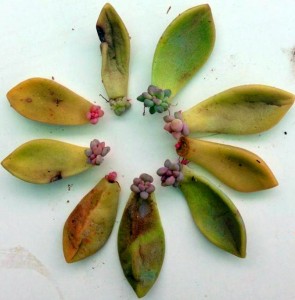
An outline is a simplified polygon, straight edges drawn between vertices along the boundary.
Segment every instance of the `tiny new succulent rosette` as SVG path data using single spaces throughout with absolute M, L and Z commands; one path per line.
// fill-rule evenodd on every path
M 169 100 L 170 95 L 171 97 L 171 90 L 167 89 L 164 90 L 157 87 L 153 85 L 150 85 L 147 90 L 148 91 L 141 94 L 141 95 L 137 97 L 137 101 L 143 102 L 144 106 L 144 109 L 149 107 L 149 111 L 151 115 L 157 112 L 160 113 L 164 113 L 162 112 L 167 111 L 170 105 Z
M 94 105 L 92 105 L 86 115 L 86 116 L 90 123 L 94 125 L 95 124 L 99 121 L 99 117 L 100 118 L 104 115 L 104 111 L 102 110 L 100 106 Z
M 157 174 L 161 177 L 161 185 L 164 186 L 172 186 L 177 187 L 182 180 L 184 179 L 182 171 L 182 164 L 179 162 L 173 163 L 168 159 L 167 159 L 164 164 L 165 165 L 157 170 Z
M 175 139 L 179 139 L 182 135 L 184 136 L 188 136 L 189 134 L 189 129 L 187 125 L 183 120 L 182 116 L 181 111 L 179 111 L 174 113 L 174 116 L 168 115 L 163 118 L 166 124 L 165 123 L 164 129 L 170 133 L 172 134 L 172 135 Z
M 105 156 L 109 153 L 111 147 L 105 146 L 105 142 L 100 142 L 99 140 L 95 139 L 93 140 L 92 140 L 90 144 L 90 148 L 86 149 L 85 152 L 86 155 L 88 159 L 87 158 L 87 162 L 93 165 L 100 165 L 103 161 Z
M 139 178 L 135 178 L 133 181 L 133 183 L 130 188 L 132 192 L 139 194 L 141 199 L 148 199 L 149 195 L 156 190 L 155 189 L 155 188 L 153 184 L 152 185 L 153 179 L 153 177 L 145 173 L 142 173 Z
M 129 98 L 128 100 L 127 97 L 123 97 L 121 98 L 113 99 L 109 99 L 109 103 L 111 108 L 117 116 L 119 116 L 121 115 L 132 106 L 131 105 Z

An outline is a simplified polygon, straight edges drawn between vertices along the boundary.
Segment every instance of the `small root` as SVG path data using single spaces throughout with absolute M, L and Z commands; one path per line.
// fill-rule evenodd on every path
M 103 98 L 105 101 L 109 103 L 110 101 L 105 97 L 101 94 L 98 95 Z

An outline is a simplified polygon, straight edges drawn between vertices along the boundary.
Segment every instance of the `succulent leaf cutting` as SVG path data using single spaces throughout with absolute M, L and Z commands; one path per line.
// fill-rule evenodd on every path
M 240 214 L 231 200 L 219 189 L 206 179 L 200 176 L 186 165 L 179 162 L 173 163 L 167 159 L 162 167 L 158 169 L 157 173 L 161 178 L 161 185 L 165 187 L 172 186 L 180 189 L 186 200 L 195 224 L 206 238 L 211 242 L 220 248 L 232 254 L 242 258 L 246 256 L 246 232 L 244 223 Z
M 278 184 L 277 180 L 268 166 L 259 156 L 247 150 L 241 148 L 228 145 L 195 139 L 188 137 L 181 137 L 179 141 L 176 145 L 176 150 L 178 155 L 205 168 L 227 185 L 236 190 L 243 192 L 253 192 L 271 188 L 277 186 Z
M 159 275 L 163 263 L 165 251 L 165 239 L 160 217 L 155 199 L 154 191 L 155 189 L 152 184 L 153 177 L 143 172 L 139 177 L 134 179 L 131 188 L 132 192 L 125 207 L 120 224 L 118 234 L 118 250 L 120 262 L 125 276 L 139 298 L 145 296 L 155 283 Z
M 119 116 L 129 109 L 131 105 L 130 101 L 127 96 L 128 90 L 129 73 L 130 51 L 130 38 L 127 30 L 121 18 L 113 7 L 108 3 L 104 5 L 101 11 L 96 24 L 96 30 L 101 43 L 100 46 L 102 58 L 102 64 L 101 71 L 102 81 L 109 99 L 108 101 L 115 114 Z
M 100 106 L 95 105 L 62 85 L 52 80 L 41 78 L 30 78 L 20 83 L 14 87 L 6 94 L 11 106 L 20 114 L 29 119 L 40 122 L 55 125 L 73 125 L 96 124 L 104 114 L 104 113 Z
M 151 93 L 141 95 L 136 99 L 144 103 L 144 107 L 148 107 L 151 114 L 156 112 L 161 113 L 168 109 L 172 100 L 177 94 L 194 75 L 205 63 L 208 59 L 213 49 L 215 42 L 215 27 L 210 7 L 207 3 L 189 9 L 184 12 L 174 19 L 164 32 L 159 40 L 155 50 L 152 66 L 152 72 L 151 85 L 148 89 L 155 89 L 158 94 L 163 96 L 150 99 Z M 161 105 L 158 104 L 160 101 Z
M 27 182 L 40 184 L 49 183 L 71 176 L 76 175 L 87 170 L 93 166 L 101 164 L 105 155 L 110 151 L 110 147 L 105 147 L 105 142 L 100 143 L 98 140 L 93 140 L 90 145 L 90 149 L 84 147 L 50 139 L 36 139 L 25 143 L 16 149 L 1 162 L 2 166 L 13 175 Z
M 69 263 L 76 262 L 92 255 L 101 249 L 107 241 L 112 231 L 116 219 L 120 190 L 120 185 L 116 180 L 117 172 L 111 172 L 99 181 L 94 188 L 85 195 L 66 220 L 63 231 L 63 249 L 65 260 Z
M 175 118 L 168 116 L 164 117 L 165 125 L 164 129 L 171 133 L 177 140 L 180 135 L 175 135 L 175 131 L 172 130 L 170 125 L 173 119 L 181 119 L 182 125 L 187 130 L 182 132 L 182 135 L 188 135 L 189 133 L 218 133 L 242 135 L 260 133 L 270 129 L 280 121 L 288 111 L 294 103 L 295 95 L 283 90 L 274 87 L 263 85 L 244 85 L 231 88 L 213 96 L 197 104 L 191 108 L 185 111 L 180 111 L 175 113 Z

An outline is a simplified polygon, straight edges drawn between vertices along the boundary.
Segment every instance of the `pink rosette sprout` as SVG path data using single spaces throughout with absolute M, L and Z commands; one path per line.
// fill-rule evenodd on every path
M 172 186 L 177 187 L 179 184 L 184 178 L 182 171 L 182 166 L 181 162 L 173 163 L 168 159 L 164 162 L 164 167 L 162 167 L 157 170 L 157 174 L 161 177 L 161 185 L 164 186 Z
M 182 135 L 187 136 L 189 133 L 189 129 L 187 125 L 187 124 L 184 123 L 181 113 L 181 111 L 174 113 L 174 117 L 170 115 L 166 116 L 163 118 L 166 124 L 165 123 L 164 129 L 170 133 L 172 134 L 172 135 L 175 139 L 179 139 Z
M 110 172 L 109 174 L 104 177 L 111 183 L 114 183 L 115 182 L 117 177 L 117 173 L 115 172 Z
M 130 188 L 132 192 L 139 194 L 142 199 L 146 200 L 149 196 L 151 193 L 155 191 L 155 188 L 153 184 L 152 185 L 153 179 L 153 177 L 145 173 L 142 173 L 139 178 L 135 178 L 133 181 L 133 183 Z
M 100 106 L 93 105 L 89 108 L 91 109 L 88 111 L 86 116 L 90 123 L 94 125 L 95 124 L 99 121 L 99 117 L 100 118 L 104 115 L 104 111 L 102 110 Z
M 105 142 L 99 142 L 99 140 L 95 139 L 93 140 L 92 140 L 90 144 L 90 148 L 86 149 L 85 152 L 86 155 L 88 159 L 87 160 L 88 163 L 95 165 L 99 165 L 103 162 L 104 158 L 108 153 L 110 151 L 110 147 L 106 146 L 108 147 L 105 146 Z

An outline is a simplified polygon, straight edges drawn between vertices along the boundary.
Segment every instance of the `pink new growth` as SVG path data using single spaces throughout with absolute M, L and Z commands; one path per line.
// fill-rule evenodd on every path
M 188 124 L 185 124 L 182 118 L 181 111 L 174 113 L 174 117 L 170 115 L 166 116 L 163 118 L 166 124 L 165 123 L 164 129 L 170 133 L 172 134 L 172 135 L 175 139 L 179 139 L 182 135 L 187 136 L 189 133 L 189 129 L 187 125 Z
M 115 182 L 117 177 L 117 173 L 115 172 L 110 172 L 109 174 L 104 177 L 111 183 Z
M 95 124 L 100 120 L 98 119 L 104 115 L 104 111 L 102 110 L 100 106 L 92 105 L 89 112 L 88 111 L 86 116 L 88 120 L 89 120 L 91 124 Z
M 168 159 L 164 162 L 164 167 L 162 167 L 157 170 L 157 174 L 161 177 L 161 185 L 164 186 L 172 186 L 177 187 L 179 184 L 184 178 L 182 171 L 182 166 L 180 162 L 174 163 L 173 163 Z
M 103 162 L 104 158 L 108 153 L 110 151 L 110 147 L 107 146 L 106 147 L 104 142 L 99 142 L 99 140 L 96 139 L 92 140 L 90 144 L 90 148 L 86 149 L 85 152 L 86 156 L 88 157 L 87 161 L 92 164 L 95 165 L 99 165 Z
M 181 158 L 183 159 L 179 162 L 183 165 L 186 165 L 190 163 L 190 161 L 184 158 Z
M 180 149 L 181 147 L 181 142 L 177 142 L 175 145 L 176 150 Z

